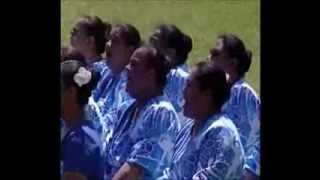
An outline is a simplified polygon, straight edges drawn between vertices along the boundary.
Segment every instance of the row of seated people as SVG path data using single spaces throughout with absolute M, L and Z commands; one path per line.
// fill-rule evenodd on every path
M 249 70 L 251 62 L 251 54 L 246 48 L 242 40 L 231 34 L 220 35 L 206 60 L 199 63 L 189 70 L 186 64 L 188 56 L 192 49 L 192 39 L 174 25 L 164 24 L 157 26 L 147 43 L 142 43 L 138 30 L 130 24 L 119 24 L 112 26 L 97 17 L 84 16 L 77 22 L 71 33 L 71 47 L 62 53 L 61 73 L 62 81 L 62 109 L 61 164 L 62 176 L 66 179 L 72 178 L 101 179 L 245 179 L 254 179 L 260 176 L 260 100 L 254 91 L 244 80 L 245 73 Z M 103 59 L 101 53 L 105 54 Z

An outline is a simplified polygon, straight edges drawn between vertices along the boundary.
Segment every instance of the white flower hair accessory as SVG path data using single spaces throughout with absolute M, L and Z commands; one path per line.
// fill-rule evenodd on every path
M 78 71 L 74 76 L 73 78 L 76 84 L 80 87 L 82 87 L 84 85 L 88 84 L 90 81 L 92 76 L 91 72 L 87 70 L 83 67 L 80 67 Z

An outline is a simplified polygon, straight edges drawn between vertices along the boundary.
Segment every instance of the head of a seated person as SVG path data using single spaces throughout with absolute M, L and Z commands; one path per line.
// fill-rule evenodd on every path
M 222 105 L 226 102 L 229 97 L 230 91 L 230 86 L 228 85 L 225 73 L 222 69 L 217 66 L 213 65 L 213 63 L 203 61 L 196 64 L 191 70 L 190 76 L 188 77 L 186 87 L 184 91 L 184 97 L 185 101 L 184 108 L 184 115 L 192 119 L 199 120 L 203 120 L 216 113 L 220 112 Z
M 243 41 L 237 36 L 233 34 L 221 34 L 223 35 L 219 35 L 215 43 L 215 46 L 211 49 L 210 50 L 210 57 L 212 62 L 217 66 L 218 66 L 224 70 L 233 81 L 232 83 L 240 78 L 243 78 L 248 71 L 250 67 L 252 54 L 250 50 L 247 50 L 245 45 Z
M 129 94 L 134 98 L 143 101 L 155 96 L 163 94 L 163 89 L 166 83 L 166 78 L 170 68 L 169 62 L 162 53 L 161 53 L 155 48 L 149 45 L 145 45 L 135 50 L 130 59 L 129 65 L 127 66 L 128 78 L 126 89 Z
M 69 120 L 66 117 L 74 116 L 82 112 L 84 107 L 87 103 L 92 90 L 95 86 L 97 82 L 99 77 L 98 73 L 89 71 L 86 67 L 84 63 L 77 60 L 67 60 L 63 62 L 62 61 L 60 66 L 61 72 L 61 111 L 63 119 Z
M 116 24 L 112 29 L 110 33 L 109 39 L 106 45 L 106 53 L 108 61 L 108 65 L 113 72 L 116 73 L 121 72 L 129 62 L 129 60 L 132 54 L 141 44 L 141 40 L 140 35 L 138 31 L 133 25 L 129 24 Z
M 111 24 L 102 21 L 99 17 L 95 16 L 84 16 L 80 18 L 79 18 L 72 29 L 70 35 L 71 46 L 74 48 L 84 56 L 87 58 L 91 55 L 95 54 L 96 56 L 100 56 L 105 50 L 105 45 L 111 29 Z
M 191 37 L 182 32 L 177 26 L 170 24 L 159 24 L 155 29 L 153 33 L 150 37 L 148 42 L 158 49 L 161 53 L 165 54 L 170 61 L 171 65 L 172 69 L 173 68 L 180 65 L 185 63 L 188 57 L 188 54 L 191 52 L 192 48 L 192 41 Z

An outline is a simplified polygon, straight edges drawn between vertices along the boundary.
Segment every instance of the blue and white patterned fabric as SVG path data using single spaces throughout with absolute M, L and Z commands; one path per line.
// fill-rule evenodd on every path
M 183 92 L 186 85 L 186 82 L 189 75 L 187 66 L 184 64 L 172 69 L 171 69 L 167 76 L 167 80 L 166 85 L 164 89 L 164 93 L 173 105 L 180 119 L 186 119 L 183 114 L 183 107 L 184 101 Z
M 227 114 L 233 121 L 237 128 L 240 134 L 242 144 L 243 144 L 246 155 L 246 160 L 245 169 L 249 170 L 257 175 L 260 175 L 260 99 L 252 88 L 242 79 L 233 85 L 231 89 L 231 93 L 230 98 L 227 103 L 223 107 L 223 112 Z
M 101 76 L 102 77 L 106 70 L 108 71 L 109 69 L 106 64 L 106 61 L 108 60 L 100 60 L 100 61 L 93 63 L 92 67 L 94 71 L 95 70 L 97 72 L 99 72 Z
M 181 69 L 186 72 L 189 73 L 189 69 L 188 65 L 184 63 L 184 64 L 179 65 L 178 68 Z
M 138 165 L 143 168 L 143 180 L 148 179 L 154 179 L 161 174 L 163 170 L 169 163 L 172 155 L 175 138 L 181 128 L 181 125 L 177 117 L 177 115 L 171 103 L 163 96 L 160 96 L 149 99 L 140 110 L 135 120 L 132 119 L 133 115 L 136 110 L 136 104 L 135 100 L 130 100 L 123 104 L 118 113 L 119 118 L 116 123 L 115 130 L 108 140 L 106 148 L 106 175 L 107 179 L 111 179 L 114 175 L 125 162 Z
M 230 119 L 220 114 L 216 114 L 207 119 L 193 138 L 191 135 L 194 122 L 195 121 L 189 120 L 178 135 L 177 140 L 175 144 L 173 158 L 171 166 L 165 170 L 163 176 L 157 179 L 160 180 L 205 180 L 231 180 L 240 179 L 243 174 L 244 158 L 244 152 L 237 129 Z
M 99 81 L 95 90 L 93 90 L 92 95 L 89 100 L 87 111 L 89 117 L 94 123 L 101 137 L 103 144 L 103 150 L 105 146 L 105 142 L 106 134 L 113 129 L 114 120 L 116 119 L 116 111 L 122 102 L 128 101 L 131 97 L 128 94 L 125 89 L 127 78 L 126 71 L 124 71 L 119 74 L 113 74 L 111 70 L 106 66 L 102 72 L 103 76 Z
M 89 121 L 82 121 L 84 122 L 70 129 L 65 129 L 65 127 L 62 128 L 61 155 L 61 175 L 65 172 L 76 172 L 80 173 L 85 176 L 89 180 L 103 180 L 104 176 L 104 160 L 102 155 L 100 138 L 96 132 L 85 124 Z

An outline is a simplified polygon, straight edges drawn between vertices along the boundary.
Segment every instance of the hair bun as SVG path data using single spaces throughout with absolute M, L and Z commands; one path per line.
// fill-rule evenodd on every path
M 184 42 L 185 48 L 186 53 L 188 53 L 192 50 L 193 46 L 191 37 L 188 35 L 184 34 L 183 38 Z

